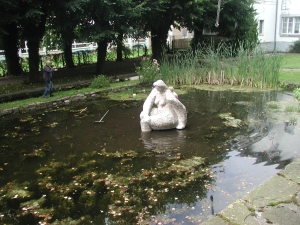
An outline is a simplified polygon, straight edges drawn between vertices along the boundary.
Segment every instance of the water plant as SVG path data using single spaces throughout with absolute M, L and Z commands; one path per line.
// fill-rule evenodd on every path
M 299 106 L 286 106 L 285 109 L 286 112 L 299 112 Z
M 294 125 L 297 124 L 297 118 L 296 117 L 292 117 L 289 121 L 290 123 Z
M 293 90 L 294 95 L 296 99 L 300 100 L 300 88 L 297 88 Z
M 268 104 L 268 108 L 273 109 L 279 109 L 280 107 L 277 103 L 271 102 L 269 103 Z
M 173 85 L 177 84 L 182 85 L 189 85 L 205 83 L 209 84 L 220 85 L 228 84 L 263 88 L 271 87 L 272 88 L 278 86 L 279 69 L 281 64 L 282 56 L 276 52 L 272 53 L 267 53 L 260 49 L 244 48 L 241 43 L 238 47 L 225 44 L 221 42 L 215 47 L 213 44 L 199 45 L 197 49 L 193 51 L 189 51 L 183 54 L 179 53 L 172 56 L 165 55 L 163 58 L 160 66 L 161 76 L 164 81 Z
M 286 89 L 288 86 L 289 85 L 285 82 L 280 82 L 278 86 L 279 87 L 283 89 Z

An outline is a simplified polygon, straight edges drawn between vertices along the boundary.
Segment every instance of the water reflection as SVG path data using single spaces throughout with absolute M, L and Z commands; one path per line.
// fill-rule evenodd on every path
M 275 98 L 267 98 L 264 96 L 258 101 L 256 101 L 254 106 L 248 108 L 248 126 L 246 132 L 238 135 L 233 139 L 229 140 L 228 143 L 233 150 L 237 150 L 241 153 L 239 155 L 243 157 L 247 157 L 251 156 L 256 158 L 256 165 L 265 161 L 265 165 L 271 165 L 278 164 L 277 169 L 281 169 L 291 162 L 295 156 L 299 156 L 299 152 L 293 147 L 300 144 L 300 140 L 293 136 L 298 134 L 300 129 L 297 129 L 297 122 L 295 121 L 300 120 L 299 113 L 285 111 L 287 107 L 298 107 L 294 100 L 293 96 L 289 95 L 284 95 L 281 93 L 276 93 Z M 272 107 L 268 106 L 268 101 L 272 102 Z
M 284 131 L 292 135 L 294 135 L 295 131 L 294 132 L 297 123 L 295 122 L 285 121 L 284 124 Z

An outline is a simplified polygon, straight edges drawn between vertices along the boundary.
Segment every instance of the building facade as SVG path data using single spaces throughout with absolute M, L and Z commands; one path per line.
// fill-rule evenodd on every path
M 289 47 L 296 41 L 300 39 L 300 0 L 258 0 L 254 6 L 257 12 L 258 32 L 259 34 L 260 46 L 267 51 L 276 51 L 285 52 L 289 51 Z
M 300 0 L 256 0 L 258 1 L 254 4 L 257 14 L 256 18 L 258 23 L 258 36 L 260 43 L 260 47 L 267 51 L 276 51 L 285 52 L 289 51 L 290 46 L 296 41 L 300 39 Z M 193 37 L 193 33 L 191 33 L 184 28 L 180 30 L 174 29 L 172 26 L 168 36 L 168 43 L 172 43 L 172 40 L 184 39 L 188 39 Z M 214 35 L 212 34 L 204 31 L 204 34 Z

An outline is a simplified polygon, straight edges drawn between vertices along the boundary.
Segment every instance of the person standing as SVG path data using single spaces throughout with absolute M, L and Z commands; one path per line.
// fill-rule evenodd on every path
M 58 70 L 55 68 L 51 68 L 51 63 L 49 59 L 48 61 L 47 59 L 46 64 L 43 70 L 43 78 L 46 84 L 46 87 L 42 97 L 46 98 L 47 97 L 47 93 L 50 92 L 50 97 L 54 96 L 53 93 L 53 86 L 52 82 L 53 76 L 54 71 Z

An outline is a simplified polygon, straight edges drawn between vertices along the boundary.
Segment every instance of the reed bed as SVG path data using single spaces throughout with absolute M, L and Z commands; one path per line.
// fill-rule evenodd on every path
M 225 84 L 247 86 L 261 88 L 272 88 L 277 87 L 278 83 L 279 73 L 282 57 L 279 53 L 269 53 L 265 52 L 260 49 L 251 49 L 244 45 L 240 44 L 239 47 L 227 45 L 221 42 L 216 48 L 213 44 L 200 46 L 194 51 L 189 51 L 185 53 L 178 53 L 171 56 L 164 56 L 160 65 L 160 79 L 162 79 L 169 84 L 176 85 L 193 85 L 202 84 L 223 85 Z M 155 78 L 159 78 L 157 75 Z

